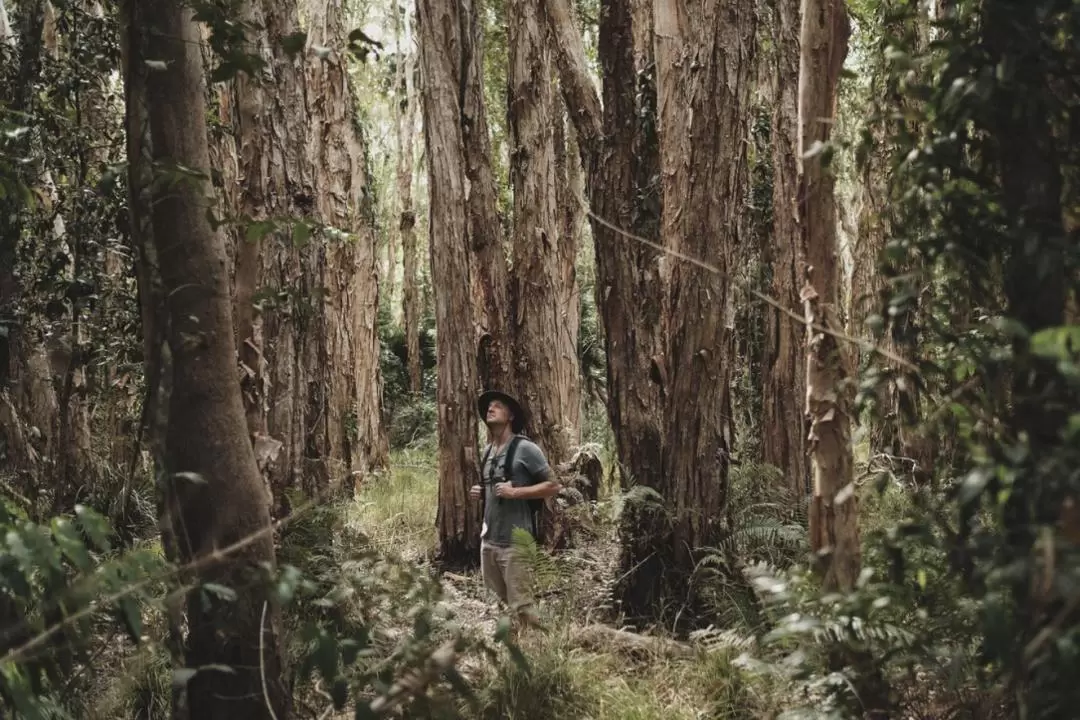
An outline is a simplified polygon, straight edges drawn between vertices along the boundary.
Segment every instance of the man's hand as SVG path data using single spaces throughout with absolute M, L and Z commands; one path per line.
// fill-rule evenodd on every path
M 472 500 L 476 500 L 480 499 L 482 492 L 482 487 L 479 485 L 472 485 L 469 491 L 469 495 Z
M 508 482 L 502 482 L 495 485 L 495 492 L 497 497 L 507 499 L 513 499 L 517 497 L 518 493 L 518 489 L 514 487 Z

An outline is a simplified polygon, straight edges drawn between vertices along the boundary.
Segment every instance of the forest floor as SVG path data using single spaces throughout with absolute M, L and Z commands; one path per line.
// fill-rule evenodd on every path
M 573 547 L 553 554 L 533 549 L 528 561 L 534 571 L 541 619 L 548 632 L 525 631 L 518 640 L 527 665 L 515 663 L 509 648 L 493 640 L 504 613 L 484 586 L 479 571 L 436 572 L 430 558 L 436 542 L 437 475 L 433 451 L 395 452 L 390 472 L 366 482 L 354 499 L 309 516 L 284 538 L 279 562 L 301 566 L 306 576 L 353 588 L 353 599 L 344 605 L 346 626 L 378 629 L 372 643 L 382 654 L 367 661 L 401 667 L 424 593 L 415 591 L 417 577 L 440 582 L 428 647 L 434 649 L 456 634 L 469 639 L 473 647 L 458 657 L 456 667 L 474 696 L 470 704 L 456 687 L 440 680 L 427 688 L 430 705 L 387 717 L 420 717 L 450 720 L 668 720 L 749 720 L 777 718 L 781 710 L 799 706 L 809 698 L 784 673 L 762 672 L 759 661 L 780 663 L 780 656 L 761 647 L 755 621 L 737 611 L 718 619 L 727 629 L 676 640 L 661 628 L 638 634 L 617 626 L 609 598 L 618 574 L 617 518 L 620 501 L 618 493 L 604 487 L 598 502 L 573 508 Z M 95 666 L 103 669 L 84 691 L 87 720 L 126 718 L 168 719 L 172 673 L 161 640 L 164 621 L 148 612 L 144 632 L 152 640 L 136 650 L 119 634 L 105 640 Z M 352 711 L 335 714 L 317 678 L 296 681 L 294 717 L 300 720 L 355 717 Z M 292 609 L 286 619 L 291 663 L 303 663 L 302 626 L 321 617 L 316 603 L 306 610 Z M 904 695 L 922 695 L 934 710 L 899 715 L 922 719 L 952 716 L 935 708 L 934 678 L 924 673 L 893 687 Z M 753 474 L 732 486 L 768 494 L 767 481 Z M 891 516 L 903 510 L 880 505 L 872 512 Z M 776 550 L 783 535 L 766 534 L 765 541 Z M 753 508 L 753 497 L 740 497 L 745 507 Z M 494 652 L 476 650 L 481 643 Z
M 730 633 L 704 633 L 691 642 L 677 642 L 661 632 L 636 634 L 608 624 L 612 619 L 610 593 L 617 576 L 616 499 L 603 492 L 598 504 L 574 507 L 574 535 L 571 549 L 552 554 L 538 552 L 530 558 L 537 587 L 541 620 L 548 632 L 524 632 L 519 640 L 530 670 L 522 673 L 503 651 L 498 667 L 482 656 L 467 658 L 458 668 L 477 691 L 479 707 L 463 709 L 462 718 L 521 720 L 548 718 L 576 718 L 601 720 L 737 718 L 774 717 L 776 700 L 769 688 L 744 676 L 731 663 L 753 640 Z M 381 548 L 392 549 L 404 560 L 427 565 L 435 541 L 434 526 L 438 482 L 433 457 L 399 453 L 390 474 L 361 488 L 350 523 L 364 530 Z M 442 572 L 443 600 L 467 633 L 491 639 L 504 612 L 486 589 L 478 570 L 460 573 Z

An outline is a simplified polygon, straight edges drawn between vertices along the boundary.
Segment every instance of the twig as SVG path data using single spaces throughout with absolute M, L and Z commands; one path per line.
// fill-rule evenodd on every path
M 103 606 L 110 606 L 122 599 L 156 582 L 163 581 L 185 572 L 196 571 L 220 562 L 228 556 L 245 548 L 266 535 L 271 534 L 290 522 L 315 505 L 314 500 L 302 506 L 291 515 L 254 532 L 230 545 L 195 560 L 185 565 L 172 568 L 166 572 L 144 579 L 107 596 L 100 602 L 92 603 L 72 614 L 65 616 L 62 620 L 0 657 L 0 665 L 18 662 L 29 652 L 41 646 L 63 629 L 78 622 L 98 610 Z
M 805 317 L 785 307 L 777 300 L 745 284 L 735 277 L 712 264 L 690 255 L 664 246 L 648 239 L 626 231 L 594 213 L 585 199 L 578 194 L 576 198 L 583 207 L 585 212 L 591 219 L 618 234 L 659 251 L 690 263 L 725 278 L 750 294 L 804 326 L 808 325 L 814 330 L 874 352 L 918 374 L 920 370 L 914 363 L 864 338 L 858 338 L 836 330 L 807 321 Z
M 264 702 L 272 720 L 278 720 L 270 700 L 266 678 L 265 657 L 265 630 L 266 616 L 268 605 L 267 601 L 263 601 L 260 624 L 259 651 L 259 655 L 260 675 Z

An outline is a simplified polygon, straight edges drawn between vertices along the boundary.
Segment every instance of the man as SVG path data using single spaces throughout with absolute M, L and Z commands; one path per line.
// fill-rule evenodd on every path
M 521 559 L 516 557 L 512 542 L 513 532 L 517 527 L 537 537 L 532 506 L 537 502 L 557 494 L 560 486 L 542 450 L 534 443 L 521 435 L 526 419 L 520 404 L 508 394 L 496 391 L 487 391 L 478 398 L 478 410 L 488 429 L 488 444 L 483 451 L 481 473 L 483 483 L 472 486 L 469 494 L 474 500 L 484 498 L 484 514 L 482 527 L 481 568 L 485 584 L 505 603 L 509 605 L 518 623 L 536 626 L 538 621 L 531 589 L 531 574 Z M 507 453 L 512 448 L 512 466 L 506 467 Z

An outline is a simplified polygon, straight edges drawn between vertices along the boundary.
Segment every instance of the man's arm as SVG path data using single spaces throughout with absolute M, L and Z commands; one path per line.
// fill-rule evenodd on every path
M 530 499 L 545 499 L 557 495 L 561 489 L 561 484 L 549 467 L 541 480 L 529 486 L 513 488 L 513 498 L 525 500 Z
M 496 486 L 496 493 L 503 497 L 522 500 L 537 499 L 545 499 L 558 494 L 561 489 L 561 484 L 558 480 L 542 451 L 536 444 L 529 441 L 523 441 L 518 450 L 518 457 L 533 481 L 529 486 L 513 487 L 507 483 L 500 494 L 500 488 Z

